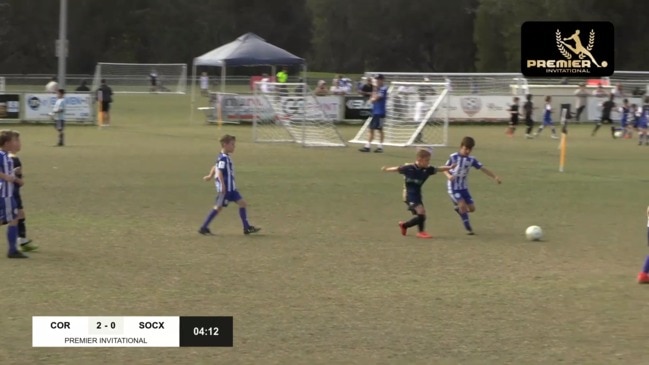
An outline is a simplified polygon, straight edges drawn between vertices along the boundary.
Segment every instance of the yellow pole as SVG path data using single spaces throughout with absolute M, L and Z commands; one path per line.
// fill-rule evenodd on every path
M 566 116 L 567 110 L 562 108 L 561 121 L 562 127 L 562 131 L 560 145 L 560 157 L 559 172 L 564 172 L 565 161 L 566 157 L 567 141 L 567 135 Z

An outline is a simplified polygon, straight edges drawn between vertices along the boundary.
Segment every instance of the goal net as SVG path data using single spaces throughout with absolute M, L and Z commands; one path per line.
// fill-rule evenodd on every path
M 255 106 L 253 122 L 253 141 L 258 142 L 292 142 L 307 146 L 340 147 L 346 146 L 345 142 L 336 129 L 333 119 L 327 116 L 322 106 L 311 92 L 306 83 L 273 83 L 264 81 L 255 83 L 254 96 L 258 101 Z
M 446 146 L 448 141 L 449 88 L 447 83 L 417 82 L 392 82 L 388 89 L 386 117 L 383 124 L 384 138 L 384 145 L 401 147 L 410 146 Z M 350 143 L 366 143 L 368 139 L 368 131 L 372 117 L 369 117 L 354 138 Z M 378 144 L 380 140 L 376 137 L 373 143 Z
M 110 87 L 112 88 L 114 93 L 170 93 L 185 94 L 187 86 L 187 64 L 144 64 L 122 63 L 98 63 L 95 72 L 93 80 L 93 90 L 96 90 L 100 85 L 102 79 L 105 79 Z

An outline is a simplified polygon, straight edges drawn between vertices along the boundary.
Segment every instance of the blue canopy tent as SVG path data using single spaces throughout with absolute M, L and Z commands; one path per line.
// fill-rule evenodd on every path
M 265 40 L 253 33 L 246 33 L 233 41 L 193 59 L 191 109 L 191 114 L 190 119 L 193 120 L 193 115 L 195 99 L 196 67 L 201 66 L 221 67 L 221 92 L 225 92 L 226 78 L 226 71 L 227 67 L 255 66 L 271 66 L 271 75 L 275 75 L 275 66 L 289 66 L 302 65 L 305 81 L 306 79 L 306 60 L 294 55 L 289 52 L 267 42 Z

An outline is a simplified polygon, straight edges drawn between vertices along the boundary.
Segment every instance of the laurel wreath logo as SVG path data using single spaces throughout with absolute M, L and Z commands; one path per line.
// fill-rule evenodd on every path
M 566 59 L 570 60 L 573 56 L 567 51 L 566 51 L 562 43 L 562 37 L 561 32 L 558 28 L 555 34 L 556 42 L 558 49 L 560 52 Z

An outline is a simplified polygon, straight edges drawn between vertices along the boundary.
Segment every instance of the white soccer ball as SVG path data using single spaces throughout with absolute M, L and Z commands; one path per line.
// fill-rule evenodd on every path
M 527 239 L 531 241 L 540 241 L 543 236 L 543 232 L 540 226 L 531 226 L 526 229 L 525 234 Z
M 623 131 L 617 130 L 619 131 L 616 131 L 614 132 L 614 136 L 617 138 L 621 138 L 623 135 Z

